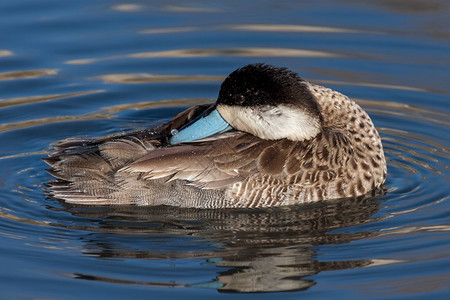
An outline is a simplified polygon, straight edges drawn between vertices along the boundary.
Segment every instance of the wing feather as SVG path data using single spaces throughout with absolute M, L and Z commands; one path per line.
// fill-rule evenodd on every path
M 219 189 L 231 184 L 244 181 L 251 176 L 270 176 L 279 180 L 287 180 L 291 177 L 300 174 L 309 170 L 318 168 L 323 171 L 328 171 L 323 164 L 330 161 L 323 155 L 333 155 L 339 160 L 346 159 L 349 153 L 336 153 L 337 150 L 326 147 L 329 139 L 336 139 L 345 144 L 346 138 L 340 133 L 330 129 L 322 132 L 316 137 L 314 142 L 309 141 L 297 142 L 286 140 L 271 141 L 263 140 L 243 132 L 234 132 L 221 135 L 215 138 L 211 138 L 164 148 L 154 149 L 138 160 L 120 169 L 118 173 L 141 173 L 144 180 L 151 180 L 165 178 L 167 182 L 177 180 L 185 180 L 198 187 L 214 189 Z
M 130 173 L 143 173 L 142 178 L 148 180 L 167 177 L 167 181 L 180 180 L 186 180 L 199 187 L 216 189 L 221 188 L 236 182 L 245 180 L 249 175 L 258 172 L 257 159 L 265 141 L 242 132 L 234 132 L 232 133 L 223 134 L 217 139 L 205 139 L 190 143 L 182 144 L 166 148 L 155 149 L 140 159 L 119 170 L 119 172 Z

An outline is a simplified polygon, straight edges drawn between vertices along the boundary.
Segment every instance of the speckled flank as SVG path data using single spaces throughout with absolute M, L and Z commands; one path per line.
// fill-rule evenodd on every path
M 242 182 L 236 183 L 226 194 L 228 198 L 226 206 L 239 207 L 258 207 L 277 206 L 364 195 L 384 183 L 387 173 L 385 159 L 380 137 L 369 116 L 364 110 L 351 99 L 333 90 L 316 85 L 310 84 L 309 87 L 321 107 L 324 119 L 323 130 L 317 137 L 309 141 L 308 145 L 286 144 L 285 147 L 290 147 L 290 152 L 303 153 L 302 157 L 290 156 L 286 157 L 284 163 L 273 168 L 284 168 L 285 179 L 281 180 L 273 176 L 267 176 L 255 175 Z M 275 158 L 278 152 L 271 147 L 270 154 L 273 162 L 280 161 Z

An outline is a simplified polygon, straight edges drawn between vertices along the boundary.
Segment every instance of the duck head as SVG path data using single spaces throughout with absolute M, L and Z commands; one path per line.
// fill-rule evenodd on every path
M 287 139 L 294 141 L 306 140 L 315 137 L 321 130 L 323 120 L 319 105 L 308 88 L 308 84 L 296 74 L 284 68 L 261 64 L 251 64 L 234 71 L 222 83 L 216 104 L 199 117 L 182 128 L 170 137 L 170 143 L 175 144 L 192 141 L 234 129 L 252 134 L 262 139 L 270 140 Z

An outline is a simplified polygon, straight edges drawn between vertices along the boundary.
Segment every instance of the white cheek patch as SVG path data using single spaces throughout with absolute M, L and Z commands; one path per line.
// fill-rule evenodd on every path
M 230 106 L 219 104 L 217 109 L 223 118 L 231 125 L 238 130 L 247 132 L 257 136 L 263 139 L 272 140 L 287 138 L 287 139 L 295 141 L 307 140 L 317 135 L 320 131 L 320 122 L 318 117 L 314 118 L 299 108 L 294 108 L 284 105 L 275 106 L 245 107 Z

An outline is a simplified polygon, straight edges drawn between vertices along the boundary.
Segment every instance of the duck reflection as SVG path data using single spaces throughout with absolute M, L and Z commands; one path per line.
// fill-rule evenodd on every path
M 298 290 L 306 289 L 315 284 L 308 276 L 324 271 L 349 269 L 371 265 L 371 260 L 331 261 L 320 261 L 316 256 L 314 247 L 322 245 L 346 243 L 371 236 L 374 232 L 366 231 L 356 231 L 333 233 L 335 229 L 363 224 L 374 221 L 373 215 L 378 211 L 381 202 L 374 199 L 385 192 L 377 191 L 372 195 L 358 198 L 324 202 L 306 206 L 259 210 L 220 210 L 186 209 L 171 207 L 109 207 L 91 208 L 71 206 L 64 208 L 74 215 L 99 220 L 94 228 L 82 228 L 91 231 L 85 238 L 85 254 L 101 258 L 128 259 L 203 259 L 221 269 L 214 281 L 181 286 L 190 286 L 214 288 L 220 291 L 239 292 L 264 292 Z M 75 274 L 75 278 L 124 283 L 170 286 L 178 286 L 181 284 L 146 282 L 137 282 L 118 279 L 93 276 L 89 274 Z

